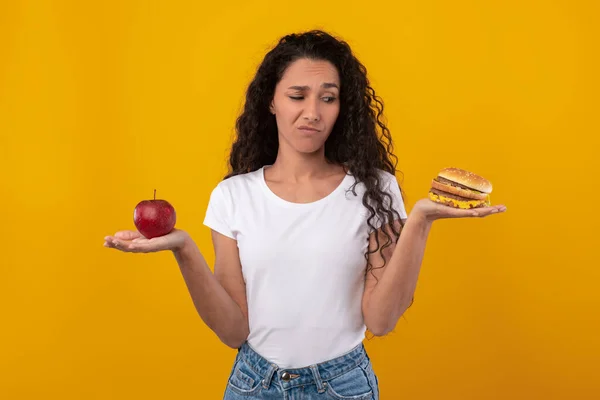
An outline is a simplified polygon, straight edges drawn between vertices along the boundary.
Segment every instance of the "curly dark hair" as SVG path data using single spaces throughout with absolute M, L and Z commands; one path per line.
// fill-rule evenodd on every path
M 255 171 L 266 165 L 273 165 L 278 152 L 278 134 L 275 117 L 270 111 L 269 106 L 274 96 L 276 85 L 281 79 L 287 67 L 296 60 L 304 58 L 329 62 L 336 67 L 341 80 L 340 95 L 340 111 L 331 133 L 325 144 L 325 156 L 328 161 L 342 166 L 351 172 L 356 181 L 350 190 L 356 195 L 354 188 L 361 181 L 366 187 L 362 202 L 370 213 L 366 223 L 375 231 L 374 220 L 393 221 L 401 217 L 394 207 L 392 196 L 383 189 L 378 169 L 396 175 L 397 158 L 394 154 L 391 133 L 382 120 L 384 104 L 370 85 L 365 67 L 357 60 L 348 44 L 320 30 L 313 30 L 304 33 L 287 35 L 281 38 L 276 46 L 266 54 L 247 90 L 243 111 L 236 121 L 236 136 L 230 152 L 229 171 L 225 179 L 236 175 Z M 382 251 L 399 238 L 401 230 L 390 224 L 394 238 L 383 229 L 385 240 L 382 245 L 377 234 L 376 249 L 368 249 L 365 255 L 367 262 L 366 274 L 374 268 L 368 261 L 368 255 L 380 250 L 385 265 L 387 261 Z M 404 223 L 400 220 L 402 228 Z

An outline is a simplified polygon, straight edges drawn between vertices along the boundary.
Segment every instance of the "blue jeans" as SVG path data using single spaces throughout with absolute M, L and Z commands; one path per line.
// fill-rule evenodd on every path
M 230 375 L 224 396 L 224 400 L 366 400 L 379 400 L 378 382 L 369 358 L 362 343 L 344 355 L 322 363 L 298 369 L 282 369 L 266 360 L 252 349 L 246 341 L 240 348 Z

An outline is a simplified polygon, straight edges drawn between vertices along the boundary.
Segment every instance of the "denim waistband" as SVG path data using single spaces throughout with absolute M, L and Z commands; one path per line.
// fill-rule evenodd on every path
M 335 358 L 321 363 L 308 366 L 302 368 L 288 369 L 281 368 L 275 364 L 270 362 L 259 354 L 246 342 L 240 348 L 238 354 L 246 363 L 251 368 L 258 374 L 263 377 L 263 387 L 268 388 L 272 381 L 276 381 L 284 390 L 303 385 L 316 384 L 320 393 L 325 390 L 324 382 L 335 378 L 357 367 L 368 356 L 362 342 L 347 353 Z M 285 377 L 289 379 L 282 379 Z

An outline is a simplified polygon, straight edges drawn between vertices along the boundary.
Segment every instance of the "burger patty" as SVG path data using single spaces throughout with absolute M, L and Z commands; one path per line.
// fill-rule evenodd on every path
M 476 200 L 459 196 L 454 194 L 448 193 L 434 188 L 430 188 L 430 192 L 449 198 L 461 201 L 477 201 L 484 202 L 484 200 Z
M 479 193 L 484 193 L 482 192 L 477 190 L 460 184 L 450 180 L 444 178 L 439 176 L 438 176 L 433 180 L 435 180 L 441 183 L 457 187 L 463 189 L 473 191 Z

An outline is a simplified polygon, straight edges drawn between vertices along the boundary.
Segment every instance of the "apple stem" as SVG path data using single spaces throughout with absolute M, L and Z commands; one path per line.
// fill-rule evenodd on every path
M 154 189 L 154 200 L 156 200 L 156 189 Z

